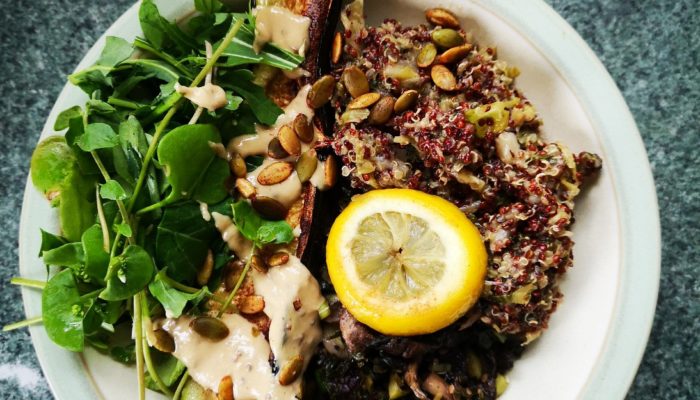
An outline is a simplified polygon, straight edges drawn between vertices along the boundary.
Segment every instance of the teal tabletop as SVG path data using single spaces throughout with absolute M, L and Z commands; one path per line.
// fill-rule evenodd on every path
M 643 361 L 627 397 L 631 399 L 652 400 L 700 399 L 700 243 L 700 34 L 700 3 L 696 0 L 545 0 L 576 29 L 601 59 L 622 92 L 635 118 L 647 149 L 656 183 L 662 228 L 662 271 L 658 304 L 653 328 Z M 25 319 L 19 289 L 8 284 L 18 269 L 17 244 L 18 225 L 23 191 L 29 166 L 29 159 L 50 109 L 69 74 L 96 39 L 135 0 L 35 0 L 31 1 L 5 1 L 0 16 L 0 105 L 2 124 L 0 136 L 5 142 L 0 157 L 0 220 L 5 224 L 0 231 L 0 326 Z M 27 330 L 0 333 L 0 399 L 51 399 L 52 395 L 41 371 Z

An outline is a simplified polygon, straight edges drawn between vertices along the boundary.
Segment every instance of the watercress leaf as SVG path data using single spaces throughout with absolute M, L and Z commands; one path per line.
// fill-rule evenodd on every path
M 175 385 L 184 372 L 187 367 L 171 354 L 161 352 L 153 348 L 151 350 L 151 356 L 156 372 L 165 385 L 168 387 Z M 160 390 L 149 375 L 146 379 L 148 387 L 154 390 Z
M 253 73 L 248 70 L 236 70 L 231 71 L 226 74 L 227 79 L 226 84 L 222 83 L 222 85 L 232 88 L 234 92 L 243 97 L 252 110 L 259 122 L 266 125 L 273 125 L 277 119 L 283 112 L 265 93 L 265 90 L 251 82 L 253 78 Z
M 223 5 L 220 1 L 216 0 L 195 0 L 194 2 L 196 10 L 205 14 L 211 14 L 217 12 L 222 9 Z
M 162 139 L 158 146 L 158 159 L 170 184 L 172 189 L 170 194 L 163 203 L 170 204 L 180 199 L 192 197 L 214 203 L 223 199 L 227 194 L 223 182 L 230 173 L 228 167 L 224 173 L 216 156 L 211 148 L 209 143 L 220 143 L 221 139 L 217 129 L 211 125 L 183 125 L 172 130 Z
M 255 38 L 254 27 L 248 24 L 244 24 L 239 30 L 234 39 L 227 47 L 222 54 L 222 57 L 226 57 L 224 61 L 226 66 L 231 67 L 241 65 L 262 63 L 285 70 L 292 70 L 300 65 L 304 61 L 304 57 L 286 50 L 280 48 L 270 43 L 266 44 L 259 52 L 256 52 L 253 46 Z M 232 14 L 235 20 L 242 18 L 248 18 L 247 14 Z
M 255 242 L 259 244 L 283 244 L 290 243 L 295 237 L 291 227 L 287 222 L 282 220 L 278 221 L 269 221 L 265 220 L 258 230 L 257 233 Z
M 114 200 L 125 200 L 128 196 L 126 192 L 119 182 L 115 180 L 109 180 L 100 186 L 100 195 L 103 199 Z
M 151 59 L 142 59 L 131 59 L 122 63 L 122 66 L 129 66 L 139 71 L 140 74 L 149 75 L 166 82 L 175 82 L 180 78 L 180 74 L 177 70 L 167 63 L 159 60 Z
M 111 67 L 102 66 L 98 65 L 94 65 L 84 70 L 71 75 L 68 78 L 71 83 L 81 88 L 86 93 L 89 95 L 98 90 L 105 91 L 111 88 L 113 84 L 113 78 L 107 75 L 112 71 Z
M 126 365 L 130 365 L 134 364 L 136 360 L 135 349 L 135 343 L 133 342 L 128 343 L 128 344 L 120 346 L 111 346 L 109 349 L 109 354 L 112 359 L 116 361 Z
M 106 280 L 106 288 L 100 293 L 99 297 L 104 300 L 111 301 L 124 300 L 133 296 L 146 287 L 151 280 L 156 269 L 149 253 L 139 246 L 135 245 L 129 245 L 122 255 L 113 258 L 110 264 Z
M 103 123 L 92 123 L 87 125 L 84 133 L 77 139 L 76 143 L 83 151 L 90 152 L 98 149 L 111 148 L 119 144 L 118 137 L 110 125 Z
M 66 239 L 62 237 L 40 229 L 41 233 L 41 245 L 39 255 L 42 258 L 43 252 L 55 249 L 69 242 Z
M 177 318 L 182 315 L 184 309 L 189 301 L 201 301 L 201 299 L 209 294 L 209 290 L 205 287 L 194 293 L 186 293 L 173 288 L 163 277 L 166 271 L 164 268 L 149 285 L 149 290 L 154 297 L 161 303 L 166 311 L 166 315 L 170 318 Z
M 91 155 L 85 152 L 77 145 L 77 141 L 84 133 L 84 126 L 82 117 L 78 117 L 76 118 L 72 118 L 69 122 L 69 127 L 65 134 L 65 140 L 69 147 L 73 150 L 80 172 L 85 175 L 99 174 L 99 171 Z
M 96 64 L 104 66 L 113 67 L 130 57 L 133 51 L 133 46 L 127 41 L 121 38 L 112 36 L 107 36 L 105 46 Z
M 97 308 L 96 303 L 94 299 L 90 299 L 85 301 L 85 307 L 86 309 L 83 320 L 83 329 L 84 335 L 88 336 L 93 335 L 99 332 L 101 325 L 103 321 L 101 316 L 97 312 Z
M 90 112 L 100 114 L 107 115 L 116 113 L 116 109 L 108 103 L 98 99 L 90 99 L 87 103 L 87 107 L 89 107 Z
M 232 205 L 234 223 L 242 235 L 248 239 L 254 241 L 257 239 L 258 230 L 262 225 L 264 221 L 257 213 L 247 201 L 241 200 Z
M 95 188 L 96 182 L 94 176 L 90 176 L 84 175 L 76 169 L 68 176 L 62 189 L 60 197 L 59 210 L 60 223 L 62 234 L 70 241 L 80 241 L 82 233 L 91 226 L 93 225 L 97 217 L 95 199 Z
M 72 118 L 81 117 L 82 115 L 82 108 L 79 106 L 74 106 L 63 111 L 57 116 L 53 129 L 56 131 L 61 131 L 68 128 L 69 122 Z
M 68 145 L 63 137 L 57 136 L 51 136 L 41 141 L 33 152 L 31 160 L 31 175 L 32 181 L 37 189 L 43 192 L 48 199 L 54 201 L 61 193 L 67 179 L 69 175 L 75 171 L 76 167 L 76 158 L 73 151 Z
M 127 223 L 120 223 L 114 225 L 115 231 L 123 236 L 128 238 L 132 237 L 133 232 L 132 231 L 131 226 Z
M 79 352 L 83 350 L 84 346 L 83 318 L 84 308 L 71 269 L 65 269 L 51 278 L 42 292 L 42 308 L 43 324 L 46 332 L 50 339 L 60 346 L 74 352 Z
M 232 111 L 233 111 L 237 110 L 243 101 L 241 97 L 233 95 L 232 93 L 228 92 L 226 92 L 226 96 L 228 101 L 227 106 L 226 104 L 225 109 Z
M 139 10 L 139 18 L 141 27 L 147 40 L 153 44 L 156 48 L 162 48 L 167 49 L 174 46 L 182 52 L 197 48 L 197 43 L 180 29 L 176 24 L 171 23 L 166 19 L 160 15 L 159 11 L 153 0 L 143 0 Z
M 156 247 L 155 254 L 158 265 L 168 268 L 169 276 L 179 282 L 192 282 L 196 276 L 197 272 L 204 262 L 208 251 L 208 247 L 216 232 L 211 223 L 203 220 L 198 203 L 189 202 L 182 205 L 165 209 L 161 220 L 156 231 Z
M 195 192 L 192 197 L 196 200 L 204 203 L 211 204 L 219 202 L 228 195 L 225 183 L 231 174 L 229 164 L 223 159 L 216 157 L 209 166 L 201 180 L 197 186 Z
M 77 242 L 75 243 L 69 243 L 54 249 L 43 252 L 43 257 L 44 261 L 47 265 L 60 266 L 73 266 L 81 264 L 84 262 L 84 251 L 81 243 Z
M 85 273 L 91 278 L 100 283 L 104 282 L 104 279 L 107 272 L 110 259 L 109 255 L 105 248 L 102 229 L 100 225 L 94 225 L 83 233 L 81 240 L 82 250 L 84 255 Z

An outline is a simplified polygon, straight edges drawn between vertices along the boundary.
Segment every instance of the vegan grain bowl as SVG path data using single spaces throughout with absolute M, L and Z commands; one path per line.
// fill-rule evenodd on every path
M 424 24 L 409 26 L 389 18 L 375 27 L 365 23 L 363 1 L 297 0 L 257 2 L 246 10 L 236 10 L 216 0 L 195 0 L 196 12 L 177 24 L 164 18 L 152 0 L 143 0 L 138 13 L 143 35 L 132 42 L 109 36 L 96 64 L 68 78 L 90 97 L 86 104 L 64 110 L 53 124 L 57 134 L 40 142 L 31 158 L 31 182 L 59 212 L 60 232 L 41 231 L 41 256 L 47 267 L 47 281 L 14 278 L 13 283 L 42 290 L 42 316 L 5 327 L 12 329 L 40 322 L 56 345 L 77 353 L 89 347 L 134 368 L 141 400 L 149 389 L 174 399 L 495 399 L 508 389 L 507 374 L 528 345 L 542 335 L 563 296 L 558 283 L 573 263 L 574 199 L 603 164 L 593 152 L 572 153 L 565 144 L 544 140 L 537 109 L 515 85 L 519 70 L 498 59 L 496 48 L 476 43 L 456 15 L 443 8 L 426 9 Z

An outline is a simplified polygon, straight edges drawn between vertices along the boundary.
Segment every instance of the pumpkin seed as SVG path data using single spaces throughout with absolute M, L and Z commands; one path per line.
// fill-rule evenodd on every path
M 259 255 L 253 255 L 251 259 L 251 266 L 256 270 L 263 273 L 267 272 L 268 268 L 268 266 Z
M 217 400 L 234 400 L 233 389 L 233 382 L 231 377 L 232 376 L 228 375 L 221 379 L 218 389 Z
M 331 60 L 333 64 L 337 64 L 339 61 L 342 54 L 343 46 L 343 37 L 340 32 L 336 32 L 334 38 L 332 46 L 331 56 Z
M 443 27 L 448 28 L 459 29 L 460 26 L 459 21 L 456 16 L 449 11 L 442 8 L 434 8 L 426 10 L 426 17 L 427 21 L 434 25 Z
M 247 172 L 245 161 L 241 155 L 235 152 L 231 157 L 229 164 L 232 171 L 236 177 L 242 177 L 246 176 Z
M 240 313 L 249 315 L 258 313 L 264 310 L 265 304 L 264 297 L 257 295 L 243 297 L 239 302 L 238 306 Z
M 441 89 L 447 91 L 452 91 L 456 89 L 457 85 L 456 79 L 454 75 L 448 68 L 443 65 L 434 65 L 431 70 L 431 77 L 434 83 Z
M 267 152 L 268 156 L 274 159 L 281 159 L 288 158 L 289 154 L 283 147 L 279 138 L 275 137 L 268 143 L 268 147 Z
M 278 252 L 273 254 L 269 257 L 268 258 L 267 262 L 270 267 L 275 267 L 280 266 L 286 264 L 289 260 L 289 254 L 284 252 Z
M 394 112 L 398 114 L 403 112 L 409 109 L 415 105 L 419 97 L 419 93 L 415 90 L 408 90 L 403 92 L 396 101 L 394 105 Z
M 336 160 L 333 156 L 329 156 L 324 163 L 324 185 L 326 189 L 334 186 L 337 180 L 338 174 L 338 166 Z
M 280 183 L 287 179 L 292 173 L 294 169 L 291 163 L 278 161 L 270 164 L 263 169 L 258 175 L 257 178 L 258 183 L 268 186 Z
M 323 76 L 312 85 L 307 97 L 307 102 L 310 107 L 314 109 L 318 109 L 327 103 L 333 95 L 335 84 L 333 77 L 329 75 Z
M 345 69 L 342 76 L 343 84 L 354 99 L 364 94 L 369 92 L 369 83 L 365 74 L 362 70 L 355 66 L 352 66 Z
M 359 109 L 357 110 L 346 110 L 341 116 L 341 122 L 344 124 L 355 123 L 359 123 L 368 118 L 370 114 L 370 110 L 366 109 Z
M 173 337 L 166 331 L 162 329 L 157 329 L 152 332 L 150 339 L 152 339 L 153 343 L 151 343 L 155 348 L 162 352 L 167 353 L 171 353 L 175 351 L 175 343 Z
M 434 61 L 437 54 L 437 49 L 433 43 L 429 42 L 424 45 L 416 57 L 416 64 L 418 67 L 425 68 L 429 67 Z
M 291 126 L 285 125 L 278 131 L 278 138 L 282 148 L 290 155 L 294 156 L 298 156 L 301 150 L 301 144 L 297 135 Z
M 444 29 L 438 29 L 434 31 L 431 35 L 433 42 L 438 46 L 442 48 L 447 49 L 454 47 L 459 46 L 465 43 L 465 39 L 461 35 L 460 33 L 453 29 L 446 28 Z
M 379 100 L 376 105 L 372 109 L 368 121 L 374 125 L 382 125 L 386 123 L 390 119 L 392 115 L 395 102 L 394 98 L 390 96 L 386 96 Z
M 312 176 L 317 168 L 318 160 L 316 156 L 316 152 L 314 149 L 310 149 L 301 155 L 295 167 L 298 176 L 301 183 L 307 182 Z
M 251 202 L 252 207 L 266 219 L 275 220 L 281 220 L 285 218 L 288 210 L 281 203 L 274 199 L 270 197 L 264 196 L 256 196 Z
M 211 250 L 208 251 L 204 264 L 202 265 L 197 273 L 197 282 L 201 287 L 207 284 L 212 274 L 213 270 L 213 254 Z
M 471 52 L 472 48 L 472 44 L 466 44 L 459 46 L 448 49 L 437 58 L 437 63 L 442 64 L 450 64 L 459 61 L 463 59 Z
M 311 122 L 305 114 L 298 114 L 295 118 L 293 122 L 293 127 L 294 131 L 301 141 L 305 143 L 309 143 L 313 140 L 314 136 L 314 131 Z
M 360 96 L 354 99 L 348 104 L 347 109 L 360 109 L 369 107 L 378 101 L 382 96 L 378 93 L 370 92 L 372 93 L 367 93 Z
M 252 197 L 256 195 L 256 190 L 251 182 L 244 178 L 237 178 L 235 184 L 236 188 L 243 197 L 247 199 Z
M 207 316 L 201 316 L 193 319 L 189 325 L 196 333 L 203 337 L 216 342 L 223 340 L 229 335 L 229 328 L 219 319 Z
M 279 382 L 282 386 L 286 386 L 292 383 L 301 375 L 304 365 L 304 359 L 302 355 L 298 355 L 288 361 L 281 370 L 279 374 Z

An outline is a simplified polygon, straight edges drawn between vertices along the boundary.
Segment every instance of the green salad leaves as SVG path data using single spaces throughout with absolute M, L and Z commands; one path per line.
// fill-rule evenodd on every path
M 291 228 L 285 221 L 266 221 L 245 201 L 234 202 L 229 192 L 231 176 L 229 164 L 213 150 L 235 136 L 250 132 L 256 124 L 273 124 L 282 111 L 254 82 L 254 69 L 261 64 L 287 70 L 297 68 L 304 58 L 268 43 L 259 54 L 252 51 L 255 21 L 250 14 L 234 13 L 218 0 L 194 0 L 197 14 L 180 24 L 164 19 L 153 0 L 143 0 L 138 13 L 143 35 L 132 43 L 118 37 L 108 37 L 96 64 L 70 76 L 69 80 L 89 96 L 85 105 L 69 107 L 57 116 L 53 129 L 64 134 L 46 138 L 37 147 L 31 159 L 31 180 L 59 212 L 60 235 L 42 231 L 41 255 L 49 273 L 47 282 L 16 278 L 13 282 L 42 290 L 42 317 L 14 324 L 12 328 L 42 321 L 50 339 L 67 350 L 79 352 L 89 345 L 119 361 L 136 364 L 143 399 L 145 386 L 172 396 L 185 369 L 173 356 L 149 348 L 146 338 L 151 317 L 199 312 L 199 307 L 208 300 L 228 304 L 211 292 L 221 281 L 223 267 L 233 256 L 212 221 L 204 218 L 201 207 L 232 217 L 244 237 L 251 240 L 255 249 L 268 244 L 285 244 L 295 239 Z M 177 85 L 195 87 L 214 74 L 215 83 L 225 89 L 228 105 L 212 112 L 199 110 L 176 90 Z M 197 274 L 207 261 L 212 270 L 203 285 Z M 245 163 L 259 166 L 260 160 L 251 156 Z M 212 44 L 213 53 L 205 52 L 205 42 Z

